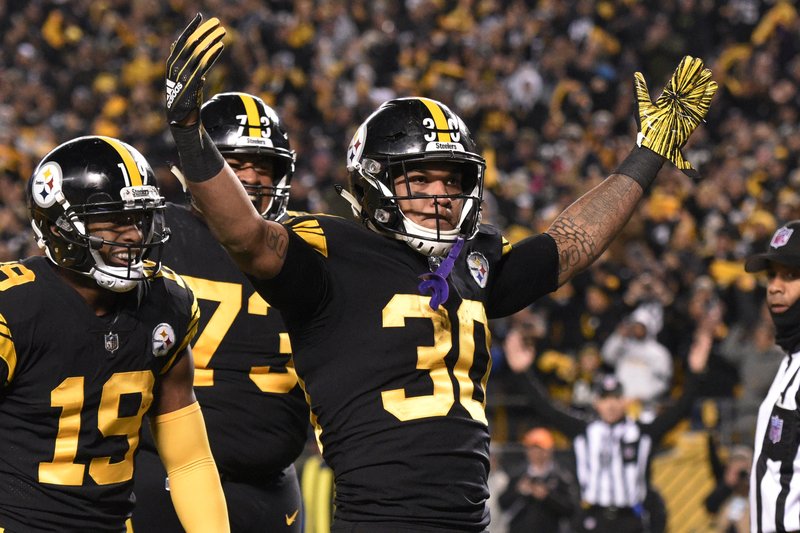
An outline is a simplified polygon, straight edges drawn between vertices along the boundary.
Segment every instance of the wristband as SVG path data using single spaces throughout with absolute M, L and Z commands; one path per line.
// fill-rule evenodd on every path
M 625 175 L 631 178 L 638 183 L 645 192 L 648 190 L 666 159 L 655 152 L 645 147 L 638 147 L 637 145 L 612 173 Z
M 169 125 L 179 154 L 183 174 L 188 181 L 197 183 L 205 181 L 217 175 L 222 169 L 225 163 L 224 159 L 205 130 L 197 123 L 187 127 L 182 127 L 175 125 Z

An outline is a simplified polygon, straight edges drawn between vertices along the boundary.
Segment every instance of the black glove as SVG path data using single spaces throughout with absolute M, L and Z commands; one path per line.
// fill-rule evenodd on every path
M 216 16 L 201 24 L 203 17 L 199 13 L 184 30 L 178 39 L 172 44 L 166 67 L 166 111 L 168 120 L 171 125 L 181 123 L 194 111 L 199 109 L 202 103 L 204 76 L 219 56 L 223 49 L 222 40 L 227 32 L 221 25 Z
M 671 161 L 681 170 L 692 178 L 698 178 L 697 171 L 684 159 L 681 149 L 708 111 L 711 100 L 717 89 L 717 83 L 711 79 L 711 71 L 704 67 L 702 59 L 685 56 L 655 103 L 651 101 L 646 83 L 641 71 L 634 74 L 637 110 L 636 118 L 639 129 L 637 140 L 638 146 L 647 148 Z

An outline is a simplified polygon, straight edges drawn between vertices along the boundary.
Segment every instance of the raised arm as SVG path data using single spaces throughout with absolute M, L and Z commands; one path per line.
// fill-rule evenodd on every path
M 640 72 L 635 74 L 638 133 L 636 147 L 614 172 L 608 178 L 581 197 L 557 217 L 547 231 L 556 242 L 559 253 L 559 285 L 564 284 L 598 258 L 628 221 L 639 201 L 656 176 L 664 161 L 668 159 L 691 177 L 697 177 L 697 173 L 683 157 L 681 149 L 706 114 L 718 85 L 711 78 L 711 71 L 704 68 L 702 60 L 685 56 L 655 103 L 651 102 L 645 80 Z
M 196 205 L 203 215 L 214 235 L 227 250 L 242 271 L 262 279 L 272 278 L 282 269 L 288 241 L 286 229 L 280 224 L 266 220 L 257 213 L 241 184 L 203 128 L 200 119 L 204 77 L 222 51 L 225 31 L 216 17 L 204 22 L 199 13 L 173 44 L 166 66 L 166 113 L 181 161 L 181 170 Z

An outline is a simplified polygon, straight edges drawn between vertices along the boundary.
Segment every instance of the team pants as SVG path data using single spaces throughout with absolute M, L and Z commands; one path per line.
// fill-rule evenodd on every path
M 255 484 L 252 480 L 242 481 L 221 475 L 222 486 L 226 500 L 232 533 L 301 533 L 303 524 L 302 498 L 294 465 L 291 465 L 278 475 Z M 176 514 L 167 488 L 166 473 L 158 455 L 146 450 L 141 450 L 137 457 L 134 493 L 136 497 L 136 504 L 132 518 L 133 533 L 184 533 Z

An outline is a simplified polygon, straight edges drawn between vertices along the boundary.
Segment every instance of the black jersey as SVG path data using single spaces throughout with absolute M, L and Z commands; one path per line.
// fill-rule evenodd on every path
M 192 347 L 195 365 L 195 392 L 202 407 L 212 451 L 220 472 L 234 479 L 263 479 L 267 476 L 278 475 L 301 454 L 308 434 L 309 418 L 308 407 L 293 367 L 289 339 L 279 312 L 273 308 L 258 294 L 221 245 L 217 242 L 204 222 L 186 207 L 170 204 L 167 208 L 167 223 L 171 230 L 171 240 L 163 251 L 162 262 L 180 274 L 192 289 L 200 305 L 201 315 L 198 333 Z
M 17 263 L 0 263 L 0 527 L 13 531 L 125 531 L 124 521 L 134 507 L 131 495 L 134 464 L 142 418 L 153 403 L 154 386 L 159 376 L 169 370 L 197 330 L 197 303 L 181 279 L 166 271 L 123 296 L 123 304 L 112 315 L 99 318 L 81 296 L 57 275 L 55 268 L 46 258 L 36 257 Z
M 347 521 L 408 523 L 417 530 L 432 527 L 466 531 L 482 531 L 488 526 L 487 489 L 489 435 L 485 413 L 485 389 L 490 367 L 488 318 L 516 311 L 557 286 L 557 261 L 556 243 L 546 234 L 532 239 L 522 247 L 530 255 L 538 255 L 538 262 L 519 261 L 520 256 L 493 228 L 485 227 L 462 250 L 448 279 L 451 296 L 437 311 L 429 307 L 430 297 L 419 293 L 419 275 L 430 271 L 429 259 L 411 250 L 405 243 L 373 233 L 355 222 L 331 216 L 298 217 L 289 222 L 290 240 L 285 266 L 275 279 L 255 282 L 266 298 L 281 306 L 292 339 L 296 368 L 310 401 L 315 428 L 324 458 L 336 474 L 336 518 Z M 319 253 L 309 252 L 302 239 Z

